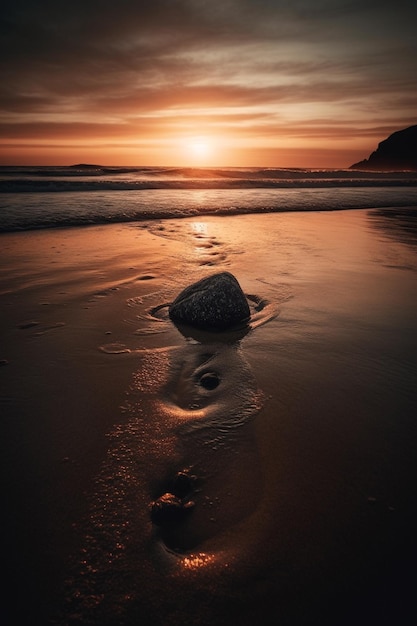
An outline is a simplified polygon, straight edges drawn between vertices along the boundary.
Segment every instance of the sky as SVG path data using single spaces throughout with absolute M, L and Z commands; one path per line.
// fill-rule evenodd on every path
M 0 18 L 0 165 L 68 165 L 81 162 L 108 165 L 183 166 L 346 167 L 366 157 L 391 133 L 417 123 L 417 2 L 400 0 L 158 0 L 3 0 Z

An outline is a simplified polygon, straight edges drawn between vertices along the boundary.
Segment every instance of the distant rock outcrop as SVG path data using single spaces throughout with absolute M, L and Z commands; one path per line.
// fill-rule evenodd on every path
M 372 153 L 369 158 L 351 165 L 349 169 L 370 170 L 388 170 L 392 171 L 407 170 L 417 171 L 417 125 L 395 132 L 386 139 L 378 144 L 377 150 Z
M 69 166 L 70 168 L 80 170 L 78 169 L 88 170 L 92 170 L 102 169 L 102 166 L 93 164 L 81 163 L 80 164 L 76 164 Z

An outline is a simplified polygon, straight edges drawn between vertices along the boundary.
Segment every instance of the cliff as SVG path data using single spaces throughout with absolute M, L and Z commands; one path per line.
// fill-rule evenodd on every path
M 405 129 L 395 132 L 386 139 L 379 143 L 376 151 L 372 152 L 369 158 L 351 165 L 349 169 L 370 170 L 413 170 L 417 171 L 417 124 Z

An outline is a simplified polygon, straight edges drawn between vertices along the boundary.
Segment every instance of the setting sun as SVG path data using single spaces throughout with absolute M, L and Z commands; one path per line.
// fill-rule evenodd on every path
M 201 163 L 207 163 L 214 155 L 214 151 L 213 142 L 205 137 L 195 137 L 187 140 L 186 144 L 186 148 L 187 156 Z
M 208 155 L 210 151 L 210 147 L 207 141 L 203 140 L 199 141 L 198 140 L 192 143 L 191 143 L 190 147 L 194 155 L 201 157 L 204 157 Z

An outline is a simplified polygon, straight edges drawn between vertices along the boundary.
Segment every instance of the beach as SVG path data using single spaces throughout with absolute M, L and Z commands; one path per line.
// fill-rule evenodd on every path
M 84 626 L 274 624 L 289 626 L 413 623 L 415 619 L 416 479 L 417 225 L 415 207 L 365 209 L 195 216 L 3 233 L 0 270 L 2 450 L 8 583 L 4 606 L 6 624 Z M 252 306 L 252 321 L 247 333 L 238 337 L 222 333 L 184 334 L 168 319 L 168 306 L 186 285 L 223 270 L 234 274 Z M 159 527 L 151 522 L 150 505 L 172 487 L 173 476 L 185 469 L 193 478 L 190 509 L 180 522 Z M 220 384 L 213 392 L 199 388 L 195 374 L 207 366 L 218 374 Z

